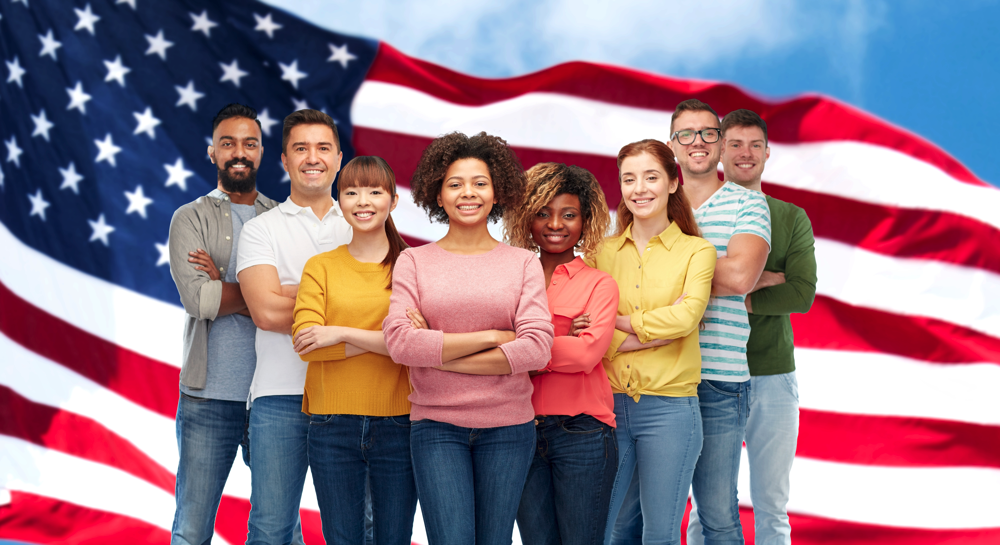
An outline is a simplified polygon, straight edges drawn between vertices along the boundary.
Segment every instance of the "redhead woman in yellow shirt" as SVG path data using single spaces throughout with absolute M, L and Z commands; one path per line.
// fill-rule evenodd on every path
M 622 199 L 618 209 L 618 234 L 608 239 L 594 261 L 594 267 L 610 274 L 617 281 L 620 295 L 614 336 L 603 363 L 613 389 L 618 442 L 619 466 L 612 496 L 604 543 L 620 542 L 622 536 L 612 536 L 619 511 L 635 473 L 644 525 L 643 543 L 679 544 L 681 522 L 694 469 L 702 447 L 702 424 L 697 395 L 701 366 L 698 327 L 708 303 L 716 261 L 716 249 L 699 235 L 693 212 L 679 183 L 674 155 L 668 146 L 658 140 L 645 140 L 624 146 L 618 154 L 619 179 Z
M 308 452 L 326 543 L 365 543 L 366 479 L 370 483 L 374 538 L 380 543 L 409 545 L 417 498 L 410 456 L 409 387 L 407 369 L 389 358 L 380 324 L 388 314 L 393 266 L 406 245 L 396 230 L 390 216 L 398 201 L 394 175 L 386 161 L 377 157 L 356 157 L 343 168 L 339 182 L 339 204 L 354 233 L 350 243 L 312 258 L 306 264 L 296 300 L 293 329 L 296 351 L 308 364 L 302 411 L 310 415 Z

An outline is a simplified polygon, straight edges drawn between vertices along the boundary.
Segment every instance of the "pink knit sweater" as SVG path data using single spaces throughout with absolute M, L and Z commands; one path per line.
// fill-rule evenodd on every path
M 478 255 L 455 255 L 433 243 L 403 251 L 395 265 L 389 311 L 382 328 L 392 360 L 410 367 L 411 392 L 411 420 L 430 419 L 464 427 L 483 428 L 523 424 L 533 419 L 534 411 L 531 402 L 532 386 L 527 371 L 541 369 L 548 363 L 553 339 L 553 327 L 547 305 L 543 272 L 537 258 L 530 252 L 501 243 L 494 250 Z M 442 364 L 443 334 L 492 330 L 515 330 L 517 339 L 500 347 L 510 363 L 512 375 L 478 376 L 443 371 L 433 368 Z M 419 308 L 431 329 L 413 329 L 406 315 L 406 307 Z

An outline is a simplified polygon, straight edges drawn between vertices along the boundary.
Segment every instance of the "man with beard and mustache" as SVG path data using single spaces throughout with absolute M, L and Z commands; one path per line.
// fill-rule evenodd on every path
M 256 364 L 255 341 L 256 327 L 250 317 L 236 277 L 237 244 L 244 224 L 278 204 L 255 190 L 256 175 L 262 156 L 261 129 L 255 109 L 239 104 L 228 104 L 213 119 L 213 143 L 208 148 L 208 155 L 218 169 L 218 186 L 209 194 L 181 207 L 174 213 L 169 232 L 170 270 L 186 312 L 183 361 L 180 376 L 180 397 L 176 418 L 176 432 L 180 454 L 176 483 L 176 507 L 171 544 L 202 544 L 211 540 L 222 492 L 236 455 L 242 444 L 244 462 L 249 465 L 247 399 Z

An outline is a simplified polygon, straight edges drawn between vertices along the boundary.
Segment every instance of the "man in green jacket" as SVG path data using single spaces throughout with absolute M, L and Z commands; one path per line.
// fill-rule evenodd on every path
M 817 278 L 811 222 L 803 209 L 767 195 L 772 227 L 771 250 L 759 280 L 745 301 L 751 331 L 747 345 L 747 356 L 751 378 L 750 411 L 747 422 L 745 441 L 749 459 L 751 492 L 755 521 L 755 543 L 760 544 L 791 544 L 790 528 L 786 507 L 789 495 L 789 476 L 796 449 L 798 430 L 798 395 L 790 313 L 807 313 L 814 299 Z M 755 112 L 737 109 L 725 116 L 721 124 L 723 143 L 722 161 L 726 179 L 748 189 L 761 192 L 761 176 L 769 153 L 766 124 Z

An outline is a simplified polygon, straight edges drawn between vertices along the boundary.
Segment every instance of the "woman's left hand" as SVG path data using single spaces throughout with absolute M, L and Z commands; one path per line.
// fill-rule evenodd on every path
M 300 331 L 295 339 L 294 350 L 299 354 L 306 354 L 316 349 L 334 345 L 342 342 L 340 327 L 336 326 L 311 326 Z
M 430 329 L 428 324 L 426 320 L 417 308 L 406 308 L 407 317 L 411 320 L 411 326 L 415 329 Z

